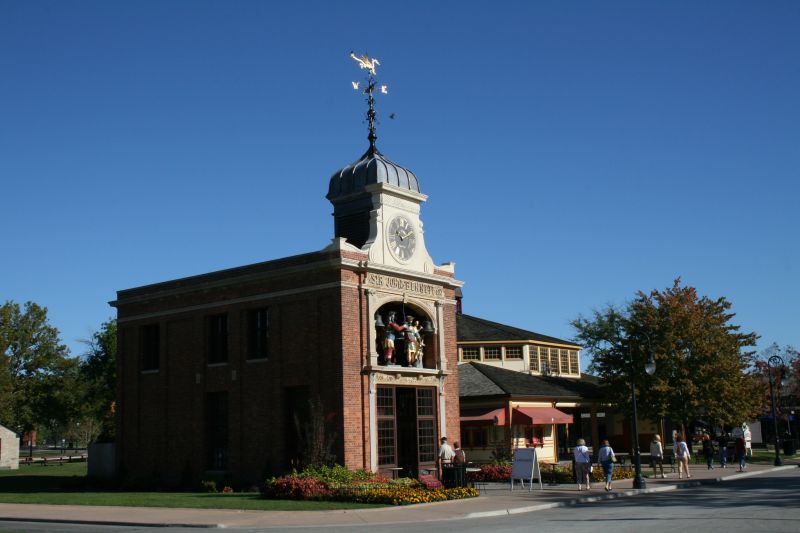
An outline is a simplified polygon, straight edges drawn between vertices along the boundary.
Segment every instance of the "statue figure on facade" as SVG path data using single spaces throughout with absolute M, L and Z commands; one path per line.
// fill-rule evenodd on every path
M 414 320 L 414 316 L 406 316 L 405 327 L 405 334 L 406 354 L 408 365 L 417 368 L 422 368 L 423 364 L 423 349 L 424 343 L 421 334 L 422 329 L 418 320 Z
M 417 356 L 419 344 L 419 337 L 413 323 L 414 321 L 414 317 L 408 314 L 405 319 L 405 333 L 404 331 L 406 359 L 408 366 L 416 366 Z
M 419 321 L 414 321 L 414 328 L 417 339 L 416 363 L 415 365 L 418 369 L 423 367 L 424 352 L 424 348 L 425 344 L 421 332 L 424 328 L 420 325 Z
M 390 311 L 388 315 L 385 330 L 383 351 L 384 359 L 384 364 L 388 365 L 392 365 L 396 364 L 395 357 L 395 341 L 398 334 L 403 333 L 407 329 L 405 325 L 400 325 L 395 322 L 396 313 L 394 311 Z

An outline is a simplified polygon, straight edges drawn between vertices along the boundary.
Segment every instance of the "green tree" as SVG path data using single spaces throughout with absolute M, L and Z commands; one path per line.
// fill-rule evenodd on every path
M 763 384 L 753 372 L 754 352 L 746 350 L 754 345 L 758 337 L 755 333 L 741 333 L 738 327 L 730 322 L 735 315 L 730 312 L 731 304 L 724 297 L 713 299 L 699 295 L 694 287 L 682 286 L 678 278 L 672 286 L 662 291 L 641 292 L 623 308 L 608 307 L 594 312 L 591 318 L 579 317 L 571 322 L 577 333 L 575 338 L 592 358 L 591 368 L 603 379 L 610 399 L 630 414 L 631 408 L 630 378 L 634 376 L 637 386 L 637 405 L 640 417 L 656 419 L 666 416 L 686 426 L 694 418 L 706 418 L 720 424 L 732 424 L 755 418 L 762 409 Z M 648 346 L 652 351 L 656 364 L 656 373 L 652 377 L 644 371 Z
M 0 423 L 9 427 L 24 431 L 34 430 L 40 424 L 45 425 L 54 420 L 66 422 L 75 404 L 75 386 L 77 359 L 70 358 L 68 348 L 61 343 L 57 329 L 48 323 L 47 309 L 29 301 L 22 309 L 16 302 L 7 301 L 0 308 L 0 389 L 3 394 L 0 400 Z
M 112 319 L 101 325 L 100 329 L 92 335 L 91 339 L 85 341 L 88 347 L 80 366 L 80 373 L 83 386 L 83 407 L 80 426 L 82 438 L 90 441 L 97 437 L 101 440 L 110 441 L 114 439 L 114 418 L 116 383 L 117 329 L 116 320 Z M 97 432 L 90 431 L 91 427 L 97 427 Z

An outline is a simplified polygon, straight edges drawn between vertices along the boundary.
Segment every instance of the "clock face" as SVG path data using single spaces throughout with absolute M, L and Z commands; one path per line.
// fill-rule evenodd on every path
M 399 261 L 407 261 L 413 256 L 416 245 L 416 233 L 412 224 L 405 216 L 396 216 L 389 224 L 387 231 L 387 239 L 390 251 Z

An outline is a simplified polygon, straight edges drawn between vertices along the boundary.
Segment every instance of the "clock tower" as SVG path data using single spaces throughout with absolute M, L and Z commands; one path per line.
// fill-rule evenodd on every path
M 376 85 L 375 68 L 378 63 L 373 57 L 351 55 L 368 74 L 364 86 L 352 81 L 353 87 L 366 95 L 369 146 L 361 157 L 334 173 L 330 179 L 327 197 L 333 206 L 335 240 L 326 250 L 339 254 L 357 277 L 347 281 L 358 293 L 343 300 L 343 324 L 357 317 L 360 335 L 345 335 L 344 339 L 362 340 L 344 350 L 343 357 L 366 383 L 367 395 L 363 414 L 368 420 L 368 439 L 364 446 L 371 470 L 388 474 L 390 469 L 411 474 L 434 468 L 440 436 L 457 441 L 459 428 L 455 293 L 463 283 L 454 278 L 454 263 L 436 265 L 428 253 L 420 210 L 427 197 L 421 191 L 419 181 L 414 172 L 388 159 L 376 146 L 375 94 L 386 94 L 386 85 Z
M 369 262 L 399 269 L 433 274 L 435 270 L 449 269 L 450 265 L 436 267 L 426 249 L 422 222 L 420 218 L 420 206 L 428 197 L 421 193 L 418 178 L 412 171 L 393 162 L 383 155 L 376 147 L 374 92 L 376 88 L 374 65 L 363 66 L 363 58 L 356 58 L 369 73 L 365 90 L 368 102 L 369 146 L 366 152 L 357 160 L 334 173 L 330 180 L 327 197 L 334 207 L 334 221 L 335 239 L 343 238 L 350 245 L 368 254 Z M 381 92 L 386 92 L 386 86 L 380 86 Z M 353 82 L 353 87 L 358 87 L 359 83 Z

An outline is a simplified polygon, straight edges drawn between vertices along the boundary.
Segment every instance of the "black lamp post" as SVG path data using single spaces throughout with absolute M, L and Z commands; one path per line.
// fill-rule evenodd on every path
M 772 416 L 774 425 L 775 453 L 774 466 L 782 466 L 782 460 L 780 456 L 778 426 L 776 410 L 775 394 L 773 389 L 772 370 L 773 366 L 780 365 L 782 369 L 785 363 L 781 357 L 777 355 L 774 355 L 769 358 L 767 362 L 771 403 Z
M 635 465 L 635 476 L 633 482 L 633 489 L 646 489 L 646 483 L 641 472 L 641 460 L 639 442 L 638 421 L 634 363 L 633 356 L 632 343 L 629 339 L 629 352 L 631 379 L 631 390 L 632 396 L 633 418 L 634 449 Z M 647 342 L 647 359 L 645 369 L 648 375 L 653 375 L 655 371 L 656 366 L 652 351 L 649 336 L 645 335 Z

